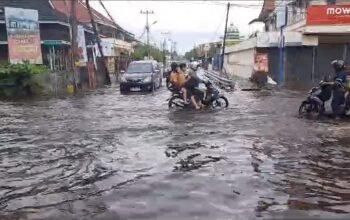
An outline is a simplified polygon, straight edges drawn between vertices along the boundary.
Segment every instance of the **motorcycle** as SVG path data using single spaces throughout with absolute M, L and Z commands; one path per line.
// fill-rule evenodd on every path
M 345 92 L 345 88 L 343 84 L 336 81 L 335 82 L 321 81 L 317 87 L 313 87 L 308 93 L 309 94 L 307 98 L 303 101 L 299 107 L 299 115 L 302 116 L 315 114 L 319 117 L 325 114 L 325 103 L 331 99 L 334 91 L 336 88 L 344 90 L 344 94 Z M 350 102 L 346 100 L 349 100 L 347 92 L 345 95 L 345 102 L 342 106 L 344 113 L 348 110 L 350 106 Z
M 205 87 L 204 91 L 199 88 L 196 88 L 196 93 L 197 93 L 195 97 L 197 101 L 200 101 L 205 107 L 209 107 L 215 109 L 223 108 L 227 108 L 229 106 L 229 102 L 225 96 L 221 94 L 220 89 L 216 88 L 209 80 L 204 83 Z M 185 104 L 182 93 L 171 87 L 169 83 L 168 89 L 172 92 L 172 96 L 168 99 L 168 107 L 171 108 L 195 108 L 189 99 L 188 101 L 189 104 Z

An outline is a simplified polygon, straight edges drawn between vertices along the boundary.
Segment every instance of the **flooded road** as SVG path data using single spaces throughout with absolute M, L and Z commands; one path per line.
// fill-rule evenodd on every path
M 79 97 L 56 99 L 9 102 L 0 101 L 0 219 L 144 219 L 155 220 L 190 219 L 211 220 L 242 219 L 321 218 L 328 219 L 333 217 L 350 219 L 350 129 L 349 122 L 336 124 L 332 121 L 316 121 L 297 118 L 297 110 L 304 93 L 281 90 L 271 94 L 237 91 L 226 95 L 231 103 L 229 109 L 220 111 L 198 112 L 168 110 L 166 100 L 170 95 L 164 87 L 153 96 L 136 94 L 120 95 L 117 88 L 107 88 Z

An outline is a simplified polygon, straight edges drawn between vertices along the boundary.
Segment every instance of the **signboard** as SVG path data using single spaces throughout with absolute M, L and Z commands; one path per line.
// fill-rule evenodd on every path
M 85 40 L 85 35 L 84 28 L 80 25 L 78 25 L 77 32 L 77 44 L 78 48 L 79 62 L 79 66 L 86 66 L 86 62 L 88 61 L 87 56 L 87 52 Z
M 110 57 L 106 58 L 107 60 L 107 66 L 109 73 L 115 73 L 115 61 L 114 57 Z
M 276 25 L 279 29 L 280 28 L 286 25 L 286 7 L 278 7 L 276 13 Z
M 28 61 L 34 64 L 42 64 L 41 46 L 39 25 L 38 18 L 38 12 L 37 10 L 17 8 L 5 7 L 5 13 L 6 27 L 8 39 L 9 55 L 9 62 L 14 64 L 18 63 L 22 63 L 24 61 Z
M 339 24 L 350 24 L 350 5 L 320 5 L 318 6 L 311 6 L 308 8 L 307 15 L 307 25 L 318 25 Z
M 209 44 L 205 44 L 204 47 L 204 51 L 207 52 L 210 50 L 210 45 Z
M 257 72 L 268 73 L 268 54 L 266 53 L 256 53 L 255 56 L 254 71 Z
M 102 40 L 101 42 L 101 46 L 103 51 L 103 55 L 107 57 L 111 56 L 115 56 L 114 48 L 114 44 L 112 42 L 104 40 L 105 39 L 100 39 Z M 95 45 L 96 51 L 96 56 L 100 57 L 101 56 L 100 53 L 99 49 L 97 44 Z
M 280 41 L 280 37 L 278 32 L 260 32 L 262 33 L 257 33 L 257 47 L 274 47 L 278 46 Z

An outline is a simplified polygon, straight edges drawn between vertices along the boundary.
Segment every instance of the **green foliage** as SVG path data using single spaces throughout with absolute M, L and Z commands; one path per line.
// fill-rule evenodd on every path
M 192 58 L 197 59 L 198 57 L 196 51 L 193 49 L 185 53 L 185 57 L 187 60 L 191 60 Z
M 143 60 L 145 56 L 146 58 L 147 56 L 147 45 L 139 44 L 141 45 L 136 46 L 135 50 L 134 48 L 134 52 L 132 55 L 132 59 L 135 60 Z M 155 47 L 150 46 L 150 56 L 154 58 L 152 59 L 159 61 L 157 62 L 161 62 L 163 59 L 163 52 L 159 49 Z
M 28 62 L 21 64 L 10 64 L 6 62 L 7 63 L 0 63 L 0 80 L 3 79 L 17 77 L 30 77 L 31 75 L 44 74 L 48 73 L 49 69 L 44 65 L 40 65 L 30 64 Z
M 46 66 L 42 65 L 29 64 L 28 62 L 21 64 L 10 64 L 6 62 L 2 62 L 4 63 L 0 63 L 0 95 L 10 96 L 24 93 L 28 93 L 33 85 L 37 88 L 37 86 L 33 84 L 31 80 L 32 76 L 40 74 L 46 74 L 50 71 Z

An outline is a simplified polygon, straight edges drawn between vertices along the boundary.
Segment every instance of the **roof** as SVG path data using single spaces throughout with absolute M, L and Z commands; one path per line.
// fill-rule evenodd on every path
M 90 6 L 95 22 L 123 31 L 130 35 L 134 35 L 133 34 L 125 30 L 113 21 L 102 14 Z M 89 12 L 85 3 L 81 0 L 79 0 L 77 5 L 76 6 L 76 14 L 77 20 L 81 23 L 90 23 L 91 21 Z M 70 0 L 51 0 L 53 7 L 58 11 L 68 16 L 70 15 L 71 11 L 71 4 Z
M 264 0 L 263 6 L 259 15 L 258 18 L 252 20 L 252 21 L 248 23 L 250 24 L 255 22 L 259 22 L 267 20 L 266 19 L 269 15 L 271 13 L 275 10 L 275 6 L 276 0 Z
M 39 21 L 58 21 L 68 23 L 68 21 L 67 16 L 54 10 L 52 6 L 48 0 L 36 0 L 32 1 L 24 0 L 1 0 L 0 3 L 0 8 L 9 7 L 19 8 L 30 9 L 34 9 L 38 10 L 39 17 Z M 5 20 L 4 15 L 4 13 L 0 13 L 0 20 Z
M 86 4 L 79 0 L 77 5 L 76 6 L 76 16 L 78 21 L 82 23 L 90 23 L 90 17 Z M 71 1 L 69 0 L 51 0 L 53 7 L 58 11 L 68 16 L 71 14 Z M 110 20 L 105 17 L 95 10 L 96 9 L 91 8 L 95 21 L 99 23 L 104 23 L 111 26 L 115 27 L 114 23 Z

